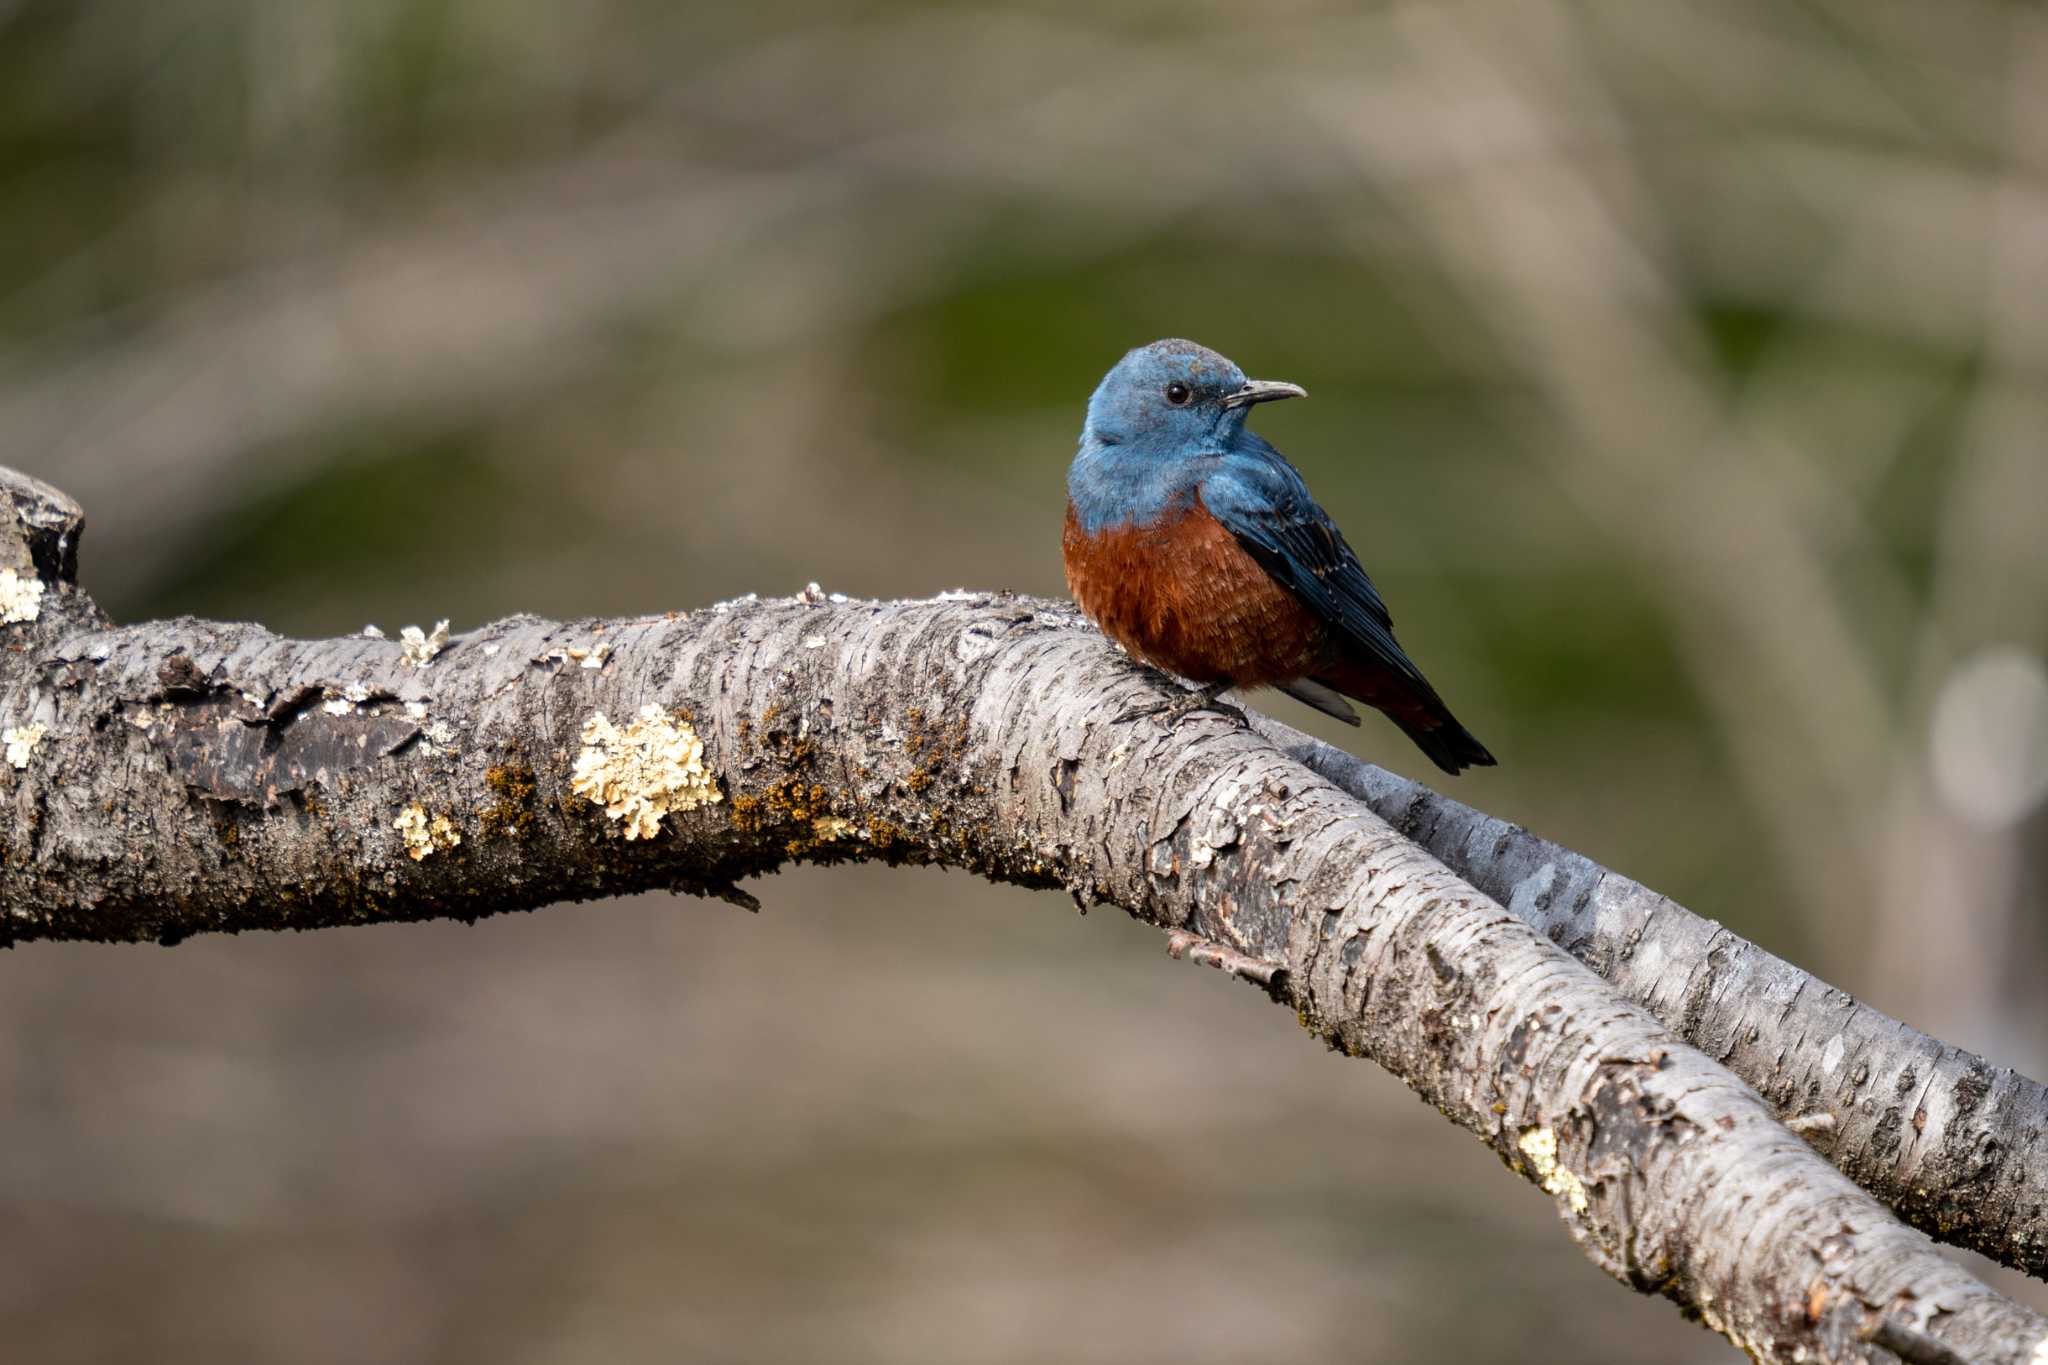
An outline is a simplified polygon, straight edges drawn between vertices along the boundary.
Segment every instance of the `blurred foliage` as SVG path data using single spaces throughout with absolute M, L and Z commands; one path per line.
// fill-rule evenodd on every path
M 559 615 L 658 611 L 801 586 L 905 596 L 961 585 L 1056 593 L 1063 474 L 1087 391 L 1125 347 L 1188 334 L 1315 396 L 1258 416 L 1338 516 L 1393 606 L 1404 640 L 1503 765 L 1459 782 L 1457 795 L 1583 849 L 1907 1018 L 2038 1073 L 2048 1045 L 2036 984 L 2043 816 L 1973 823 L 1930 772 L 1996 779 L 2006 751 L 1931 757 L 1935 701 L 1982 649 L 2048 650 L 2044 374 L 2048 353 L 2048 29 L 2034 5 L 1868 0 L 1078 6 L 540 4 L 538 0 L 192 0 L 91 4 L 0 0 L 0 450 L 87 505 L 86 580 L 116 616 L 241 615 L 307 634 L 531 611 Z M 1465 1201 L 1403 1193 L 1333 1155 L 1325 1183 L 1260 1199 L 1230 1236 L 1301 1241 L 1338 1266 L 1443 1265 L 1360 1320 L 1318 1316 L 1259 1355 L 1308 1359 L 1369 1339 L 1405 1358 L 1521 1358 L 1527 1335 L 1573 1331 L 1576 1358 L 1637 1359 L 1631 1302 L 1575 1266 L 1584 1312 L 1522 1293 L 1543 1214 L 1497 1228 L 1495 1177 Z M 62 998 L 1 1030 L 0 1081 L 71 1199 L 125 1149 L 64 1095 L 22 1087 L 165 1027 L 211 970 L 283 998 L 334 969 L 325 937 L 288 945 L 192 944 L 143 968 L 127 954 L 16 953 L 0 999 Z M 483 1193 L 441 1228 L 545 1238 L 565 1216 L 589 1241 L 549 1250 L 558 1356 L 651 1354 L 685 1339 L 587 1317 L 626 1260 L 715 1257 L 702 1239 L 799 1226 L 817 1192 L 772 1175 L 699 1227 L 652 1119 L 647 1180 L 611 1204 L 584 1189 L 599 1139 L 565 1141 L 532 1204 Z M 941 1306 L 855 1269 L 884 1216 L 865 1203 L 804 1249 L 801 1290 L 775 1282 L 781 1249 L 730 1273 L 743 1314 L 689 1343 L 696 1358 L 797 1358 L 874 1318 L 853 1312 L 815 1338 L 768 1330 L 798 1291 L 926 1323 L 872 1358 L 1086 1358 L 1056 1327 L 1075 1285 L 1006 1285 L 999 1265 Z M 345 943 L 358 998 L 299 1026 L 252 1014 L 261 1056 L 190 1045 L 249 1086 L 331 1066 L 384 1017 L 376 985 L 435 964 L 451 999 L 489 998 L 495 953 L 545 961 L 592 931 L 566 912 L 467 935 L 395 928 Z M 959 1211 L 904 1237 L 944 1243 L 1008 1188 L 1083 1161 L 1105 1119 L 1076 1100 L 1043 1149 L 958 1149 L 968 1173 L 941 1196 L 910 1138 L 882 1123 L 864 1160 L 829 1158 L 841 1191 L 888 1179 Z M 107 1194 L 87 1222 L 171 1293 L 188 1284 L 140 1248 L 202 1236 L 245 1283 L 248 1248 L 331 1217 L 350 1200 L 353 1149 L 333 1153 L 328 1200 L 283 1197 L 150 1233 L 155 1186 Z M 803 896 L 858 908 L 862 933 L 922 972 L 985 989 L 1000 964 L 922 946 L 935 881 L 802 879 Z M 1293 1149 L 1306 1096 L 1366 1081 L 1262 1035 L 1293 1088 L 1261 1117 L 1191 1080 L 1157 1102 L 1242 1153 Z M 873 1084 L 894 1102 L 1004 1066 L 1005 1031 L 970 1027 L 972 1062 L 932 1061 L 927 1024 L 863 1038 L 904 1065 Z M 92 1257 L 0 1306 L 12 1337 L 50 1344 L 79 1328 Z M 716 1049 L 745 986 L 706 983 L 705 1035 L 619 1029 L 612 1065 L 630 1077 L 665 1049 Z M 819 1077 L 799 1038 L 745 1088 L 675 1076 L 737 1105 Z M 524 1280 L 476 1267 L 473 1293 L 426 1279 L 448 1322 L 474 1323 Z M 404 1300 L 379 1233 L 348 1252 L 364 1312 Z M 1112 1335 L 1127 1357 L 1200 1353 L 1133 1309 Z M 478 1143 L 519 1147 L 524 1111 L 478 1088 Z M 1044 944 L 1046 979 L 1087 971 L 1104 946 L 1063 928 Z M 1322 734 L 1411 773 L 1416 756 L 1385 726 Z M 310 1159 L 290 1122 L 243 1115 L 270 1162 Z M 1160 1212 L 1191 1193 L 1169 1179 L 1118 1236 L 1175 1238 Z M 586 969 L 594 991 L 645 949 L 616 928 Z M 1986 723 L 2025 767 L 2042 745 L 2019 710 Z M 1048 1335 L 973 1335 L 991 1295 Z M 218 1114 L 158 1113 L 177 1132 L 241 1131 L 233 1099 Z M 740 982 L 765 969 L 742 925 L 718 934 Z M 312 1105 L 418 1102 L 363 1078 Z M 1512 1303 L 1505 1333 L 1428 1304 Z M 281 1341 L 244 1319 L 196 1343 Z M 450 1358 L 507 1349 L 447 1326 Z M 20 1183 L 4 1195 L 46 1227 L 53 1207 Z M 1185 1027 L 1246 1028 L 1228 1001 Z M 632 907 L 627 925 L 716 913 Z M 977 1104 L 1010 1115 L 1017 1099 L 998 1078 Z M 949 901 L 1023 903 L 953 881 Z M 433 1052 L 433 1003 L 405 1035 Z M 458 1141 L 421 1169 L 476 1158 Z

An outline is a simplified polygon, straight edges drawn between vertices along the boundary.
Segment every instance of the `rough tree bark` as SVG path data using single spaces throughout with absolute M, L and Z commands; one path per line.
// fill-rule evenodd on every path
M 1753 1086 L 1845 1173 L 1923 1231 L 2038 1277 L 2048 1279 L 2048 1087 L 1905 1025 L 1671 900 L 1580 855 L 1261 717 L 1257 727 L 1287 752 L 1358 798 L 1449 866 Z
M 792 860 L 931 861 L 1119 906 L 1172 932 L 1171 947 L 1255 981 L 1334 1047 L 1379 1061 L 1549 1193 L 1586 1254 L 1626 1284 L 1667 1295 L 1760 1359 L 2048 1362 L 2048 1323 L 1957 1269 L 1784 1127 L 1751 1089 L 1327 779 L 1230 720 L 1201 714 L 1173 727 L 1115 719 L 1166 686 L 1112 651 L 1063 605 L 997 595 L 890 604 L 805 596 L 639 620 L 559 624 L 517 617 L 453 639 L 285 641 L 255 626 L 183 620 L 114 627 L 75 586 L 78 515 L 54 490 L 0 471 L 14 513 L 0 529 L 0 726 L 0 925 L 9 939 L 176 940 L 195 932 L 464 917 L 657 886 L 749 899 L 736 883 Z

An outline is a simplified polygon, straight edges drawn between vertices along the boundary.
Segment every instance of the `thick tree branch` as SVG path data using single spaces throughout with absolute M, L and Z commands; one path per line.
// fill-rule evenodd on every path
M 1692 1043 L 1741 1076 L 1850 1177 L 1923 1231 L 2038 1277 L 2048 1278 L 2048 1087 L 1899 1022 L 1724 928 L 1594 861 L 1262 717 L 1257 728 L 1297 759 L 1357 797 L 1461 876 L 1558 944 Z
M 741 897 L 735 883 L 793 860 L 931 860 L 1116 905 L 1174 932 L 1180 949 L 1255 981 L 1337 1048 L 1376 1059 L 1550 1193 L 1591 1258 L 1629 1285 L 1667 1294 L 1761 1359 L 1890 1360 L 1890 1342 L 1922 1341 L 1975 1362 L 2032 1362 L 2044 1353 L 2048 1323 L 1965 1275 L 1785 1129 L 1752 1091 L 1332 783 L 1227 719 L 1112 723 L 1163 683 L 1120 658 L 1061 605 L 999 596 L 928 602 L 752 601 L 683 616 L 562 625 L 520 617 L 453 639 L 286 641 L 253 626 L 181 621 L 111 628 L 68 579 L 77 523 L 52 492 L 14 479 L 15 540 L 41 591 L 18 593 L 0 678 L 7 758 L 0 769 L 0 923 L 13 938 L 176 939 L 195 932 L 463 916 L 659 886 Z

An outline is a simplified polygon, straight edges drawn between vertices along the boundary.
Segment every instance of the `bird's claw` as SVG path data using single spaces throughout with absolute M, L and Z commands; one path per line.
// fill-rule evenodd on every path
M 1250 728 L 1249 718 L 1240 707 L 1221 700 L 1222 695 L 1229 690 L 1229 683 L 1218 686 L 1194 690 L 1170 702 L 1134 707 L 1116 717 L 1116 723 L 1124 723 L 1146 717 L 1156 718 L 1165 728 L 1173 728 L 1188 716 L 1200 711 L 1207 711 L 1232 720 L 1241 728 Z

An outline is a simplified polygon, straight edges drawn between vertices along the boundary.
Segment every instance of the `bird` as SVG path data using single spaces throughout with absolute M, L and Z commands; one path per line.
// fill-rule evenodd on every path
M 1254 405 L 1307 396 L 1298 384 L 1250 378 L 1227 357 L 1191 341 L 1174 338 L 1131 349 L 1107 374 L 1091 397 L 1070 473 L 1062 553 L 1069 591 L 1086 616 L 1134 657 L 1198 686 L 1168 709 L 1175 720 L 1198 709 L 1229 710 L 1220 700 L 1228 690 L 1273 687 L 1349 725 L 1361 724 L 1347 697 L 1380 710 L 1448 775 L 1497 760 L 1455 717 L 1395 638 L 1389 609 L 1343 535 L 1287 458 L 1246 426 Z

